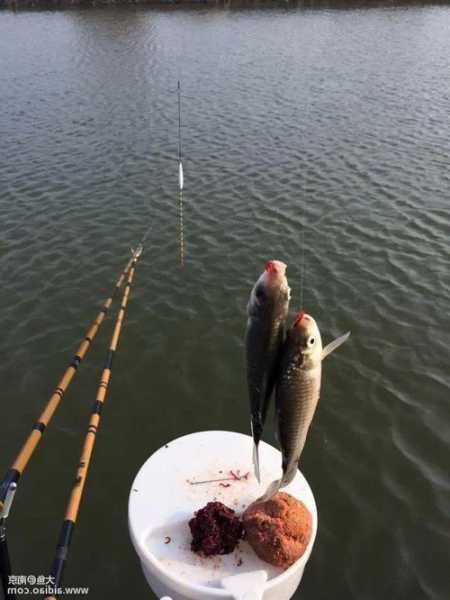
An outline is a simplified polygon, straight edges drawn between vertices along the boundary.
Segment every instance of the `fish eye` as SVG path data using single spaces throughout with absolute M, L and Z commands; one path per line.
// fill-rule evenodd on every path
M 314 337 L 310 337 L 307 342 L 307 344 L 310 348 L 311 347 L 313 346 L 315 342 L 315 338 Z

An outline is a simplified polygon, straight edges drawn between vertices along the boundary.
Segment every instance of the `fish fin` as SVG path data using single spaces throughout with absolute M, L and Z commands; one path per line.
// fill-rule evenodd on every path
M 290 465 L 283 474 L 280 485 L 280 488 L 286 487 L 288 485 L 292 482 L 295 477 L 297 473 L 298 467 L 298 461 L 296 461 Z
M 259 459 L 259 449 L 258 445 L 259 444 L 254 441 L 253 450 L 253 458 L 254 472 L 257 480 L 260 485 L 261 482 L 260 470 Z
M 330 342 L 322 351 L 321 360 L 325 358 L 342 344 L 349 338 L 351 332 L 349 331 Z

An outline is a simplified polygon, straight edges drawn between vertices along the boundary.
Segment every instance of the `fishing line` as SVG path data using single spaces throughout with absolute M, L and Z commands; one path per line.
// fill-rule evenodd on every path
M 305 281 L 306 269 L 305 246 L 305 182 L 302 177 L 301 193 L 302 199 L 301 222 L 300 245 L 301 243 L 301 256 L 300 275 L 301 279 L 300 286 L 300 309 L 304 311 L 304 293 Z
M 183 198 L 182 189 L 179 192 L 179 235 L 180 257 L 180 265 L 183 269 L 184 265 L 185 254 L 184 247 L 184 235 L 183 212 Z
M 138 248 L 144 246 L 144 242 L 145 242 L 148 236 L 152 229 L 153 225 L 152 222 L 148 227 L 143 236 L 139 244 L 138 243 Z
M 305 250 L 305 228 L 304 223 L 302 217 L 301 236 L 301 271 L 300 278 L 301 276 L 300 297 L 300 309 L 303 310 L 304 308 L 304 298 L 305 276 L 306 269 Z

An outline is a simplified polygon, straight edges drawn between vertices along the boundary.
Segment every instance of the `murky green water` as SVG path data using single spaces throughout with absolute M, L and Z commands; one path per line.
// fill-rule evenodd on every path
M 0 167 L 1 387 L 0 469 L 7 469 L 127 258 L 128 250 L 151 221 L 153 230 L 136 278 L 66 575 L 67 584 L 90 586 L 92 598 L 151 598 L 127 533 L 127 496 L 135 473 L 151 452 L 170 439 L 195 430 L 220 428 L 249 431 L 242 348 L 247 294 L 267 257 L 286 261 L 294 298 L 300 298 L 301 219 L 307 226 L 305 305 L 320 323 L 324 340 L 351 328 L 352 340 L 325 364 L 322 397 L 301 466 L 316 495 L 320 517 L 318 539 L 297 599 L 442 599 L 448 597 L 449 414 L 448 409 L 449 186 L 450 8 L 426 7 L 396 9 L 219 11 L 76 10 L 58 13 L 0 13 Z M 104 326 L 22 480 L 10 521 L 10 543 L 16 574 L 48 572 L 111 328 L 111 320 Z M 178 268 L 176 82 L 181 78 L 184 91 L 185 227 L 187 262 L 183 272 Z

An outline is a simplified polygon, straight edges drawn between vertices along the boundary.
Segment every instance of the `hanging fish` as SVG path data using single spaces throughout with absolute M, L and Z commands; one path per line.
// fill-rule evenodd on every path
M 275 383 L 275 374 L 281 348 L 285 338 L 285 330 L 290 298 L 290 289 L 285 275 L 286 264 L 276 260 L 269 260 L 265 266 L 265 270 L 259 278 L 252 289 L 247 308 L 248 317 L 245 343 L 246 349 L 247 376 L 251 415 L 251 426 L 254 443 L 253 458 L 254 468 L 256 477 L 260 482 L 260 475 L 258 447 L 262 434 L 268 407 Z
M 322 360 L 349 338 L 350 331 L 339 337 L 323 348 L 319 329 L 313 317 L 301 311 L 297 316 L 292 327 L 289 331 L 282 352 L 277 378 L 275 395 L 276 401 L 276 415 L 278 438 L 282 453 L 282 478 L 271 483 L 264 495 L 259 501 L 266 501 L 273 497 L 279 489 L 286 486 L 294 479 L 310 425 L 313 418 L 320 395 Z

